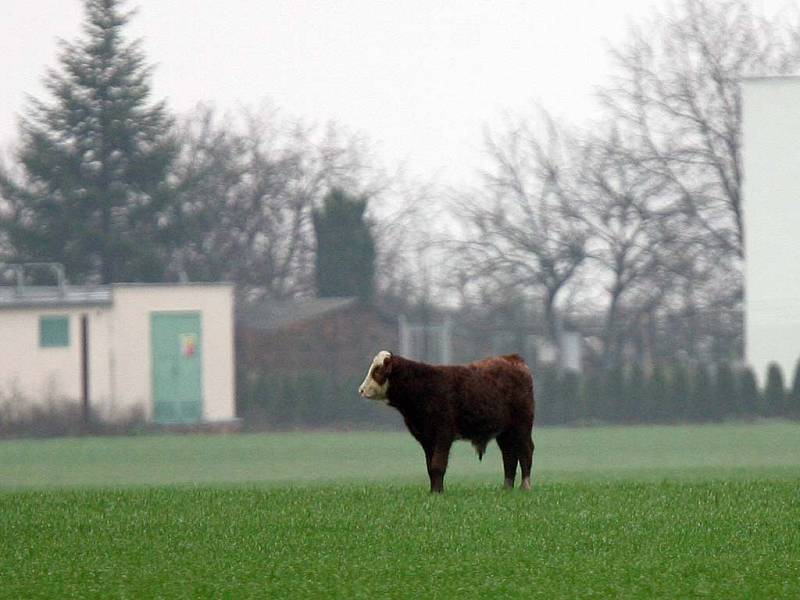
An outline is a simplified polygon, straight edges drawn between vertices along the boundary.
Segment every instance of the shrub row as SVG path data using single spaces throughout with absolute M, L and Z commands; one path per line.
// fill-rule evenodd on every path
M 537 370 L 536 377 L 537 423 L 548 424 L 605 422 L 612 423 L 658 423 L 720 421 L 726 419 L 764 417 L 800 418 L 800 363 L 795 371 L 792 388 L 787 389 L 779 366 L 773 363 L 769 367 L 764 387 L 759 389 L 755 375 L 750 368 L 736 369 L 726 364 L 710 366 L 658 365 L 646 372 L 639 366 L 583 373 L 545 368 Z
M 735 369 L 726 364 L 710 366 L 659 365 L 648 371 L 638 367 L 581 373 L 544 367 L 536 369 L 537 424 L 643 423 L 702 422 L 741 418 L 770 417 L 800 418 L 800 362 L 791 387 L 787 391 L 780 368 L 776 364 L 770 365 L 763 388 L 759 388 L 752 369 Z M 359 398 L 356 392 L 360 379 L 353 377 L 338 381 L 328 373 L 311 371 L 300 374 L 260 374 L 239 372 L 237 388 L 238 415 L 243 418 L 245 427 L 252 429 L 280 429 L 330 427 L 394 427 L 402 424 L 396 412 Z
M 140 411 L 136 410 L 132 411 L 124 418 L 111 421 L 105 420 L 93 412 L 86 416 L 80 403 L 64 398 L 49 398 L 45 401 L 36 403 L 18 393 L 7 397 L 0 397 L 0 438 L 11 437 L 45 437 L 91 435 L 123 435 L 137 433 L 147 430 L 148 425 Z
M 250 429 L 282 429 L 328 427 L 392 427 L 400 424 L 395 411 L 360 398 L 356 391 L 361 380 L 353 377 L 337 380 L 328 373 L 309 371 L 301 374 L 279 374 L 239 373 L 237 380 L 237 415 L 244 420 L 244 427 Z

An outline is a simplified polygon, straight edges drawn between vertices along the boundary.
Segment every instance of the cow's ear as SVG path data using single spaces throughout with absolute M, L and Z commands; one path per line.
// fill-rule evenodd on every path
M 383 363 L 383 372 L 385 376 L 387 376 L 392 373 L 393 357 L 394 356 L 390 355 L 385 357 Z

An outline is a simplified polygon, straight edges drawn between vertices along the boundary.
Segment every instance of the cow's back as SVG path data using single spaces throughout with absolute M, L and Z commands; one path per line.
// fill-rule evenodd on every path
M 493 388 L 497 390 L 505 401 L 524 406 L 533 404 L 533 382 L 531 373 L 525 361 L 517 354 L 494 357 L 472 363 L 467 366 L 473 369 L 477 377 L 489 382 Z
M 523 361 L 508 361 L 501 357 L 482 360 L 462 367 L 453 367 L 453 377 L 456 384 L 451 394 L 452 411 L 456 419 L 459 436 L 463 438 L 479 438 L 492 437 L 502 431 L 514 426 L 529 427 L 533 419 L 532 375 Z

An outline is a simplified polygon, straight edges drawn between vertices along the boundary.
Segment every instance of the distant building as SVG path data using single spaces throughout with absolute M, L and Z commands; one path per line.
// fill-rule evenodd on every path
M 493 324 L 470 328 L 449 314 L 411 315 L 379 308 L 351 297 L 338 298 L 319 298 L 289 301 L 266 301 L 237 308 L 236 322 L 237 363 L 252 373 L 294 375 L 311 372 L 328 374 L 339 381 L 363 377 L 368 363 L 379 350 L 388 350 L 416 360 L 440 364 L 477 360 L 495 354 L 518 352 L 533 362 L 539 352 L 544 362 L 553 362 L 557 354 L 544 334 L 536 336 L 524 330 L 521 340 L 530 342 L 526 348 L 520 346 L 520 331 L 512 331 Z M 564 367 L 578 370 L 582 367 L 582 335 L 565 331 L 562 340 Z
M 66 285 L 42 287 L 0 286 L 0 414 L 13 417 L 38 406 L 79 405 L 96 418 L 114 421 L 137 417 L 160 423 L 224 422 L 234 420 L 233 287 L 226 284 L 117 284 L 91 287 Z
M 795 77 L 746 78 L 742 83 L 743 105 L 743 128 L 742 137 L 744 178 L 743 205 L 745 232 L 745 352 L 747 361 L 763 382 L 768 363 L 777 361 L 787 378 L 791 376 L 800 355 L 800 77 Z
M 363 376 L 369 362 L 378 351 L 385 349 L 395 351 L 398 346 L 398 327 L 397 318 L 383 313 L 377 309 L 354 298 L 318 298 L 294 301 L 266 301 L 238 309 L 236 321 L 238 357 L 243 367 L 270 374 L 297 374 L 310 371 L 326 373 L 340 381 L 356 376 Z

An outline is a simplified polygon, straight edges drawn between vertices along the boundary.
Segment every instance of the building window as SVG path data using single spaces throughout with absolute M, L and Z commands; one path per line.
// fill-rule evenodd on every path
M 40 347 L 64 347 L 69 346 L 69 316 L 42 316 L 39 321 Z

